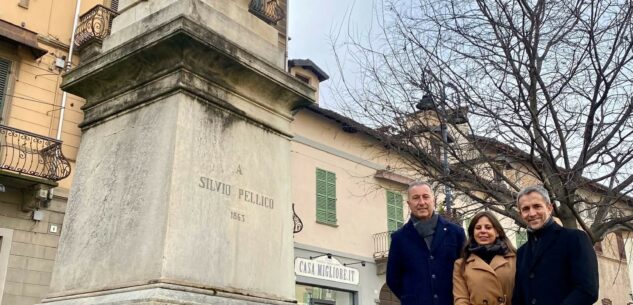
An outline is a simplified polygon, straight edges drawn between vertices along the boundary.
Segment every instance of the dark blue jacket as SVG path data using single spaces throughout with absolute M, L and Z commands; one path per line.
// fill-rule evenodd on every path
M 599 283 L 598 276 L 598 270 L 596 254 L 588 237 L 583 231 L 565 228 L 554 223 L 529 235 L 528 242 L 518 249 L 515 284 L 512 305 L 591 305 L 597 300 Z
M 401 305 L 453 305 L 452 282 L 453 266 L 465 242 L 465 236 L 463 228 L 449 222 L 439 216 L 430 251 L 423 239 L 415 229 L 411 220 L 400 229 L 392 234 L 387 266 L 387 285 L 401 301 Z

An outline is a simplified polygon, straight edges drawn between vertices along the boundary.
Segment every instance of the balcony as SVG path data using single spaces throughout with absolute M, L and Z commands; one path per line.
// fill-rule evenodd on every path
M 110 35 L 111 26 L 113 18 L 118 15 L 116 12 L 102 5 L 97 5 L 81 16 L 76 30 L 75 39 L 75 44 L 78 49 L 82 50 L 91 45 L 97 44 L 100 50 L 100 45 L 104 38 Z
M 52 188 L 57 186 L 56 182 L 69 176 L 71 171 L 69 162 L 63 155 L 61 148 L 62 142 L 57 140 L 25 131 L 6 126 L 0 124 L 0 191 L 5 192 L 7 186 L 22 190 L 26 190 L 22 205 L 22 210 L 27 211 L 47 207 L 52 197 Z
M 282 7 L 278 2 L 278 0 L 251 0 L 249 7 L 249 11 L 256 16 L 266 22 L 272 25 L 276 25 L 277 23 L 285 18 L 285 13 Z
M 67 159 L 63 155 L 61 148 L 62 142 L 54 139 L 38 135 L 25 131 L 2 125 L 0 125 L 0 169 L 15 173 L 21 175 L 27 175 L 42 178 L 48 180 L 57 181 L 70 176 L 70 165 Z
M 377 233 L 372 235 L 374 246 L 374 259 L 378 260 L 386 258 L 388 254 L 390 243 L 390 238 L 392 231 L 388 231 L 386 232 Z
M 390 243 L 390 238 L 392 231 L 387 231 L 385 232 L 377 233 L 372 236 L 373 241 L 374 245 L 374 251 L 373 256 L 376 263 L 376 271 L 377 275 L 381 275 L 386 273 L 386 266 L 389 249 Z

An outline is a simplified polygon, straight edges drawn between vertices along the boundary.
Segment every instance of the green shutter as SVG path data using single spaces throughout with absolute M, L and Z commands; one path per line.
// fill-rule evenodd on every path
M 4 105 L 5 101 L 7 100 L 6 96 L 8 89 L 8 84 L 10 68 L 10 62 L 7 60 L 0 58 L 0 118 L 2 118 L 2 112 Z
M 520 229 L 516 234 L 516 247 L 518 248 L 520 247 L 527 242 L 528 238 L 527 233 L 525 230 Z
M 401 193 L 391 191 L 387 190 L 387 222 L 389 231 L 394 231 L 401 227 L 404 223 L 403 218 L 403 197 Z
M 317 168 L 316 171 L 316 178 L 317 216 L 317 222 L 328 224 L 336 224 L 336 174 Z

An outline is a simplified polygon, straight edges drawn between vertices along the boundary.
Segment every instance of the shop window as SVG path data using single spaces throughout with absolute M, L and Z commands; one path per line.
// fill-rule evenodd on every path
M 316 209 L 317 213 L 316 218 L 317 222 L 330 225 L 336 225 L 337 221 L 336 216 L 336 177 L 335 173 L 316 168 Z
M 339 290 L 332 288 L 320 287 L 301 284 L 296 284 L 296 296 L 298 305 L 354 305 L 354 292 Z
M 387 190 L 387 213 L 388 231 L 394 231 L 400 228 L 404 224 L 403 215 L 403 197 L 401 193 Z

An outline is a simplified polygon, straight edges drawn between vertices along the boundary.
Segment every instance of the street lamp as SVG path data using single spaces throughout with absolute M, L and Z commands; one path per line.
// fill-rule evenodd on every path
M 446 101 L 445 93 L 443 87 L 441 99 L 441 113 L 442 119 L 440 119 L 440 126 L 443 145 L 443 158 L 442 163 L 444 177 L 448 177 L 450 175 L 450 171 L 448 159 L 448 130 L 446 122 L 447 122 Z M 437 110 L 437 106 L 431 94 L 425 94 L 420 101 L 416 107 L 419 109 L 430 109 L 432 104 L 433 109 L 435 109 L 438 114 Z M 452 215 L 452 191 L 450 187 L 445 183 L 445 201 L 446 211 L 448 215 Z

